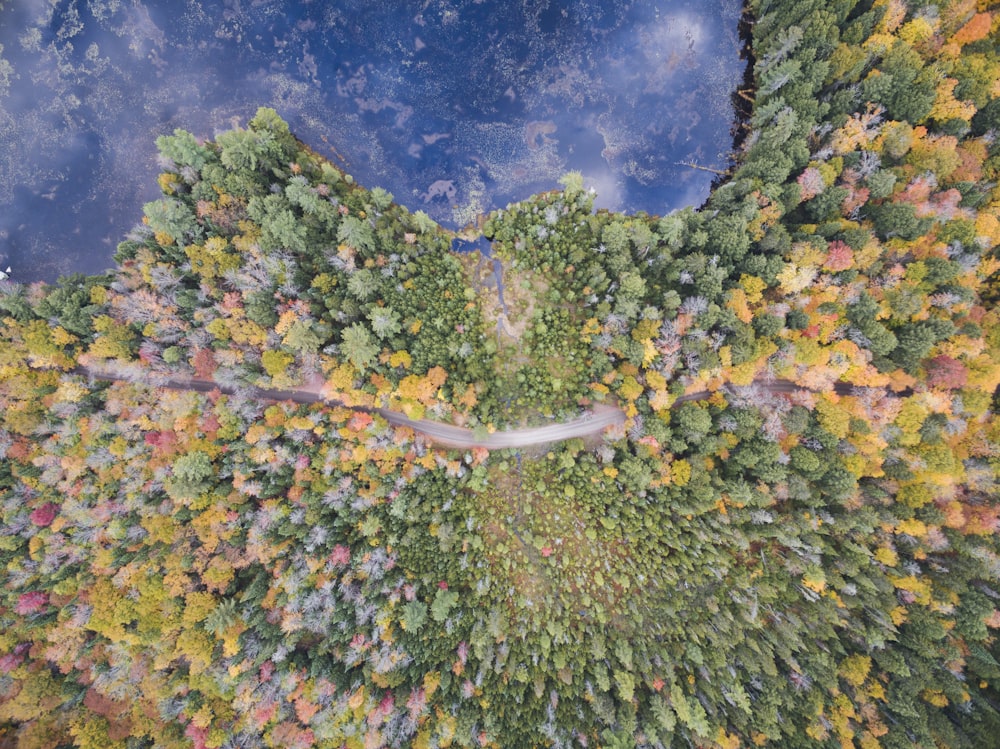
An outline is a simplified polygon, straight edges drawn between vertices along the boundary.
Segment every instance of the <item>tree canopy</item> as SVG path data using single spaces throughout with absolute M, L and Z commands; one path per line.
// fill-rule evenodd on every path
M 996 308 L 1000 218 L 996 10 L 972 1 L 751 0 L 747 17 L 752 101 L 729 173 L 703 208 L 660 217 L 597 211 L 581 177 L 482 217 L 493 256 L 451 253 L 452 234 L 379 189 L 367 190 L 296 140 L 272 109 L 210 142 L 180 130 L 157 140 L 166 168 L 141 224 L 118 248 L 114 273 L 4 290 L 0 298 L 0 744 L 27 747 L 726 747 L 988 747 L 1000 733 L 998 429 L 992 396 L 1000 383 L 1000 322 Z M 601 436 L 528 449 L 445 449 L 409 427 L 390 427 L 379 408 L 487 432 L 576 417 L 592 408 L 621 408 L 626 422 Z M 327 402 L 308 405 L 262 397 L 270 389 L 321 392 Z

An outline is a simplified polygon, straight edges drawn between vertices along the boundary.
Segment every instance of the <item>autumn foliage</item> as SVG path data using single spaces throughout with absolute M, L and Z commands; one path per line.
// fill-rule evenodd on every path
M 114 273 L 4 291 L 0 303 L 0 745 L 26 747 L 689 747 L 990 747 L 1000 733 L 1000 608 L 995 391 L 1000 382 L 1000 314 L 996 309 L 1000 218 L 996 12 L 972 0 L 934 2 L 779 0 L 751 3 L 754 99 L 732 168 L 705 208 L 656 217 L 596 210 L 580 176 L 483 219 L 505 282 L 503 306 L 479 256 L 449 253 L 449 235 L 421 212 L 410 214 L 381 189 L 366 190 L 298 142 L 272 109 L 208 143 L 180 130 L 158 141 L 168 168 L 142 225 L 120 245 Z M 392 429 L 378 409 L 467 426 L 476 433 L 574 418 L 593 408 L 622 408 L 625 424 L 603 435 L 526 450 L 442 450 L 411 427 Z M 325 402 L 299 406 L 273 390 L 318 394 Z

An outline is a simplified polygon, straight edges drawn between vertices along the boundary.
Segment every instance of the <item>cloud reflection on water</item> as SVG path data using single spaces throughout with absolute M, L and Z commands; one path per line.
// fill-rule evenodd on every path
M 388 4 L 357 0 L 326 3 L 218 1 L 35 0 L 5 5 L 0 18 L 0 55 L 11 67 L 8 89 L 0 93 L 0 266 L 14 265 L 16 280 L 54 279 L 59 273 L 107 268 L 116 243 L 141 216 L 141 204 L 157 196 L 155 136 L 180 127 L 205 137 L 245 122 L 260 105 L 274 106 L 306 142 L 344 167 L 363 184 L 388 188 L 400 202 L 444 220 L 456 222 L 556 185 L 560 174 L 577 168 L 598 191 L 598 206 L 658 213 L 704 200 L 712 176 L 676 165 L 680 160 L 723 166 L 729 144 L 730 94 L 741 74 L 736 35 L 737 6 L 730 0 L 523 2 L 404 1 Z

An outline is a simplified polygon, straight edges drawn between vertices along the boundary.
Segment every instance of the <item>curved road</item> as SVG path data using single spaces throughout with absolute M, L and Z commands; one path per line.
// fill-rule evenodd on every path
M 478 439 L 473 430 L 428 420 L 412 420 L 397 412 L 381 409 L 375 410 L 393 425 L 410 427 L 428 437 L 437 444 L 456 448 L 481 447 L 491 450 L 505 448 L 517 448 L 550 442 L 555 442 L 600 433 L 606 428 L 623 424 L 626 418 L 624 412 L 617 408 L 606 407 L 569 421 L 542 426 L 495 432 Z
M 480 437 L 474 430 L 427 419 L 412 419 L 399 412 L 383 408 L 350 407 L 354 410 L 380 415 L 393 425 L 411 428 L 443 446 L 458 448 L 482 447 L 491 450 L 540 444 L 596 434 L 610 426 L 624 424 L 626 416 L 619 408 L 604 406 L 573 420 L 542 426 L 496 432 Z M 311 391 L 294 389 L 258 389 L 253 391 L 261 400 L 288 401 L 303 404 L 321 403 L 340 404 L 336 400 L 325 398 Z M 206 393 L 216 391 L 233 396 L 235 389 L 209 381 L 192 378 L 171 378 L 148 382 L 151 386 Z M 136 381 L 133 377 L 79 365 L 68 372 L 100 380 L 123 381 Z
M 412 419 L 399 412 L 381 408 L 351 407 L 357 410 L 379 415 L 395 426 L 409 427 L 427 437 L 436 444 L 456 448 L 484 448 L 490 450 L 506 448 L 517 448 L 599 434 L 609 427 L 623 425 L 627 417 L 621 409 L 610 406 L 598 406 L 595 410 L 573 420 L 537 427 L 530 427 L 497 432 L 480 437 L 474 430 L 427 419 Z M 304 404 L 321 403 L 336 404 L 340 402 L 307 390 L 291 389 L 260 389 L 253 392 L 262 400 L 287 401 Z M 173 378 L 148 382 L 151 386 L 206 393 L 217 390 L 224 394 L 233 395 L 236 389 L 219 385 L 214 382 L 192 378 Z M 818 392 L 787 380 L 765 381 L 754 384 L 772 394 L 788 394 L 802 390 Z M 68 372 L 102 380 L 134 381 L 134 378 L 79 365 Z M 706 399 L 713 394 L 709 391 L 700 391 L 679 396 L 673 405 Z M 833 385 L 833 392 L 848 396 L 856 387 L 848 383 L 838 382 Z M 905 396 L 912 392 L 907 390 L 896 395 Z

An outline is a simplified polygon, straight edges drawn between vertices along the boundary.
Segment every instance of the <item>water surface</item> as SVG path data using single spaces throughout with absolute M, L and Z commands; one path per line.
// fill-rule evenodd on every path
M 203 137 L 243 124 L 260 105 L 274 106 L 302 139 L 367 185 L 390 189 L 398 201 L 457 227 L 491 209 L 553 187 L 564 172 L 578 169 L 598 192 L 598 206 L 658 214 L 705 199 L 712 176 L 677 163 L 724 166 L 730 142 L 730 95 L 741 74 L 736 29 L 740 5 L 734 0 L 574 0 L 527 0 L 282 2 L 278 0 L 28 0 L 0 2 L 0 268 L 12 264 L 16 281 L 49 280 L 72 270 L 94 272 L 109 266 L 115 245 L 141 216 L 141 203 L 157 197 L 155 137 L 181 127 Z

